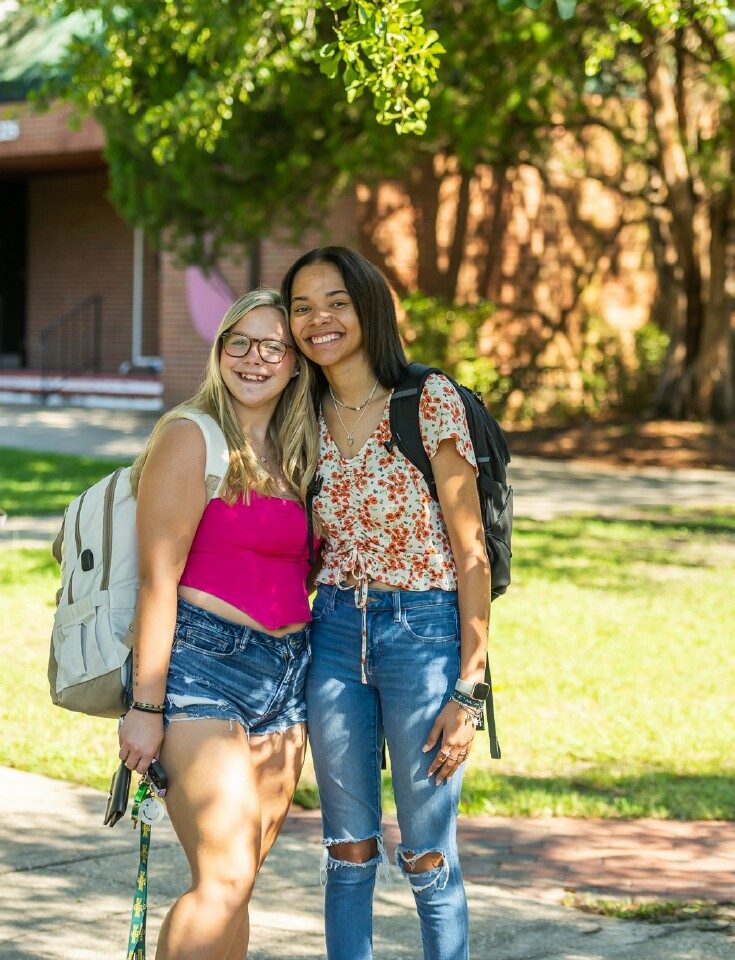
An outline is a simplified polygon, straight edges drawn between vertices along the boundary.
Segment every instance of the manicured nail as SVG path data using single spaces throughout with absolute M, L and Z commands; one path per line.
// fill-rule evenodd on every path
M 428 744 L 425 744 L 422 748 L 422 752 L 426 753 L 427 752 L 431 749 L 430 748 Z

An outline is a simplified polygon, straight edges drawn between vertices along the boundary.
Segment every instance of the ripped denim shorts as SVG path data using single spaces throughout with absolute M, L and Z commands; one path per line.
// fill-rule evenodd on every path
M 246 732 L 255 736 L 281 732 L 306 720 L 304 693 L 306 671 L 310 659 L 309 628 L 278 637 L 237 624 L 179 598 L 176 625 L 167 681 L 163 729 L 177 720 L 212 718 L 241 723 Z

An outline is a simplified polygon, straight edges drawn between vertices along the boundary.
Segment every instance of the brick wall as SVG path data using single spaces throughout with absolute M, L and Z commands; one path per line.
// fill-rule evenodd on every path
M 131 360 L 133 267 L 133 233 L 117 214 L 107 198 L 107 177 L 104 171 L 58 173 L 30 178 L 28 194 L 28 270 L 27 339 L 29 367 L 38 368 L 41 362 L 37 337 L 43 329 L 90 296 L 99 295 L 102 303 L 101 356 L 103 372 L 116 372 L 122 362 Z M 144 272 L 144 353 L 149 355 L 158 353 L 158 275 L 157 256 L 146 249 Z

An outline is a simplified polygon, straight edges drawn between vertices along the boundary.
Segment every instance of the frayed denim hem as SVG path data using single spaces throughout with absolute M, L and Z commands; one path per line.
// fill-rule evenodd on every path
M 337 869 L 350 868 L 364 869 L 372 867 L 377 867 L 377 885 L 381 888 L 388 886 L 392 881 L 389 862 L 382 835 L 377 833 L 367 837 L 358 839 L 350 837 L 338 839 L 326 838 L 322 840 L 323 846 L 320 863 L 320 878 L 322 887 L 326 885 L 328 871 Z M 330 856 L 329 847 L 344 843 L 355 843 L 375 838 L 376 839 L 378 851 L 376 856 L 367 861 L 357 863 L 349 861 L 339 860 Z
M 450 870 L 446 852 L 432 848 L 407 856 L 405 847 L 399 845 L 396 850 L 395 860 L 401 874 L 411 887 L 414 893 L 419 893 L 434 887 L 437 891 L 442 891 L 447 887 Z M 413 866 L 424 856 L 430 853 L 439 853 L 442 858 L 442 863 L 437 867 L 418 873 L 412 873 L 406 869 L 406 865 Z

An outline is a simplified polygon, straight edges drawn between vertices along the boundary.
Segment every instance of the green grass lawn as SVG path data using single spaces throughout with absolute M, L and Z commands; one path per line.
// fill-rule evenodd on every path
M 64 455 L 0 448 L 0 507 L 10 515 L 50 515 L 63 513 L 69 502 L 86 488 L 122 465 L 127 466 L 130 461 Z
M 731 819 L 735 814 L 735 758 L 731 749 L 735 721 L 735 658 L 732 651 L 735 613 L 735 510 L 692 515 L 654 511 L 628 522 L 578 518 L 547 522 L 517 521 L 514 544 L 514 581 L 507 595 L 493 604 L 491 647 L 498 725 L 504 760 L 490 761 L 486 735 L 480 733 L 464 783 L 463 808 L 466 813 L 703 819 Z M 45 676 L 50 625 L 57 580 L 56 566 L 45 551 L 0 547 L 0 661 L 0 762 L 106 789 L 117 755 L 115 723 L 68 714 L 50 704 Z M 308 764 L 298 798 L 307 803 L 316 799 Z M 386 778 L 386 808 L 391 809 L 390 789 Z

